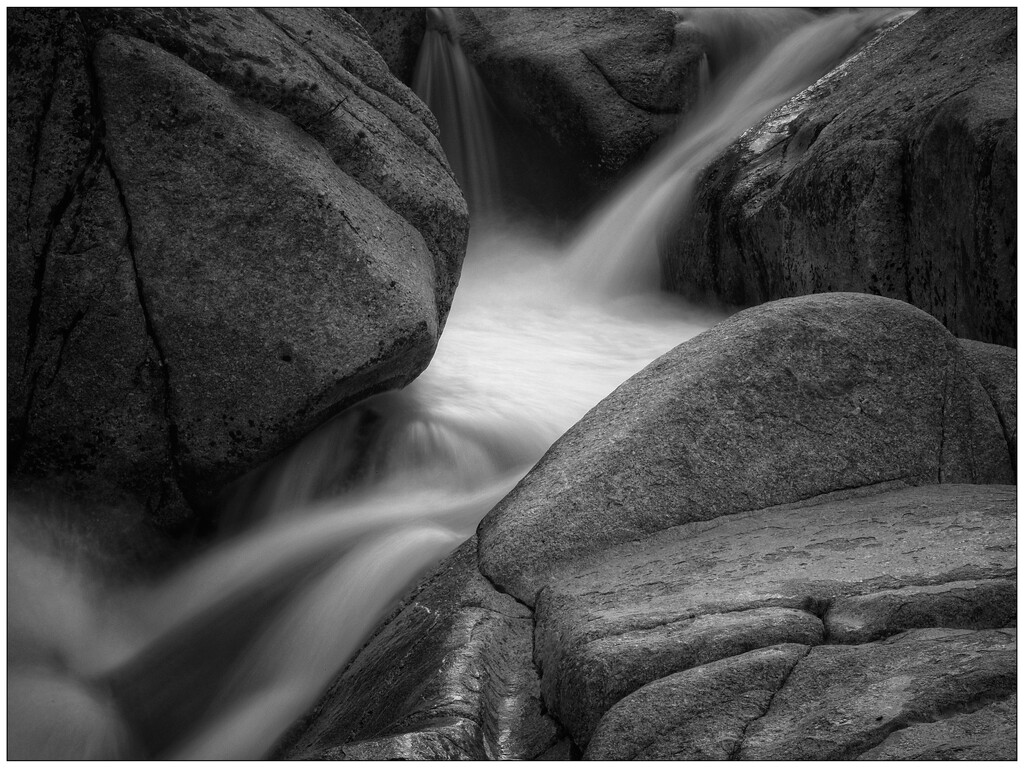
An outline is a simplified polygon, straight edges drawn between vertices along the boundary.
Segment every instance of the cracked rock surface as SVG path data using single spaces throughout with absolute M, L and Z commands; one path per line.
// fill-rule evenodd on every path
M 765 509 L 677 527 L 573 561 L 571 566 L 551 574 L 537 604 L 537 657 L 546 704 L 583 748 L 605 712 L 625 695 L 658 678 L 756 648 L 788 643 L 816 646 L 826 643 L 860 644 L 919 627 L 1001 628 L 1015 623 L 1015 547 L 1007 546 L 1014 538 L 1016 493 L 1012 486 L 932 485 L 804 506 Z
M 87 501 L 144 510 L 132 525 L 178 532 L 210 508 L 225 485 L 280 452 L 336 412 L 370 393 L 409 382 L 428 363 L 449 309 L 468 235 L 465 205 L 437 142 L 433 118 L 407 88 L 391 75 L 357 23 L 341 11 L 226 9 L 18 9 L 9 16 L 10 74 L 8 390 L 10 471 L 18 484 L 57 483 Z
M 959 344 L 935 319 L 904 303 L 860 294 L 789 299 L 746 311 L 664 356 L 619 388 L 567 433 L 482 523 L 477 532 L 382 625 L 280 751 L 283 757 L 689 759 L 1012 758 L 1015 750 L 1016 492 L 1003 423 Z M 1000 378 L 999 354 L 988 356 L 989 375 Z M 1002 410 L 1016 412 L 1009 390 Z
M 988 630 L 923 629 L 910 631 L 879 642 L 853 646 L 828 645 L 810 648 L 785 644 L 751 652 L 658 680 L 620 702 L 603 720 L 587 752 L 586 759 L 707 759 L 731 757 L 743 760 L 840 760 L 863 756 L 868 759 L 908 759 L 913 753 L 908 742 L 922 737 L 921 731 L 899 738 L 902 729 L 916 729 L 957 716 L 962 729 L 966 714 L 1016 697 L 1016 629 Z M 991 759 L 1013 759 L 1016 737 L 1007 740 L 1004 726 L 1001 740 L 989 742 L 982 754 Z M 945 743 L 955 741 L 960 734 L 946 732 Z
M 956 336 L 1011 346 L 1016 344 L 1016 17 L 1012 9 L 933 8 L 920 11 L 746 133 L 702 173 L 691 213 L 681 217 L 676 245 L 662 256 L 663 277 L 669 289 L 695 296 L 711 295 L 744 307 L 784 297 L 827 291 L 863 291 L 908 301 L 939 318 Z

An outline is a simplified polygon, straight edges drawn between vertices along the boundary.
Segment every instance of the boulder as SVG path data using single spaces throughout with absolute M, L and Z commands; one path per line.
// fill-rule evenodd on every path
M 475 536 L 439 565 L 380 628 L 346 670 L 331 685 L 319 704 L 286 738 L 277 755 L 290 759 L 534 759 L 556 741 L 556 724 L 542 713 L 538 678 L 532 663 L 532 613 L 507 595 L 500 594 L 477 572 Z
M 853 493 L 935 483 L 1014 483 L 1014 472 L 998 415 L 956 340 L 935 319 L 903 302 L 859 294 L 825 294 L 778 301 L 739 313 L 656 360 L 617 389 L 558 440 L 525 479 L 484 518 L 479 529 L 481 570 L 500 588 L 533 607 L 539 593 L 562 568 L 581 557 L 673 526 L 843 492 Z
M 464 254 L 467 230 L 466 206 L 438 144 L 434 119 L 413 94 L 392 76 L 358 24 L 341 11 L 301 9 L 24 10 L 9 18 L 10 52 L 8 395 L 10 466 L 17 483 L 59 485 L 80 498 L 144 508 L 146 520 L 165 530 L 181 530 L 212 507 L 222 486 L 277 454 L 317 425 L 365 395 L 407 383 L 427 365 L 447 315 Z
M 485 8 L 456 10 L 456 36 L 511 129 L 499 142 L 515 153 L 516 175 L 537 174 L 536 195 L 555 186 L 565 194 L 551 194 L 551 202 L 561 210 L 571 199 L 573 212 L 578 213 L 637 163 L 657 140 L 674 130 L 678 115 L 688 110 L 697 99 L 703 44 L 695 29 L 676 30 L 677 16 L 661 8 Z
M 937 8 L 918 12 L 750 130 L 702 173 L 691 209 L 680 215 L 678 229 L 662 254 L 662 277 L 668 289 L 691 296 L 710 296 L 745 307 L 783 297 L 830 291 L 857 291 L 910 301 L 939 319 L 958 337 L 1016 346 L 1016 17 L 1013 9 Z

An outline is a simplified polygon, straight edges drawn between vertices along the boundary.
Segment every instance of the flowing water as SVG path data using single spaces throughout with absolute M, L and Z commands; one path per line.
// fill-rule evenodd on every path
M 110 757 L 253 758 L 266 757 L 288 726 L 301 716 L 412 582 L 474 532 L 477 522 L 531 467 L 554 440 L 631 374 L 722 317 L 657 292 L 658 235 L 683 208 L 697 172 L 731 141 L 793 92 L 809 84 L 845 54 L 875 18 L 861 14 L 744 21 L 762 31 L 756 61 L 728 66 L 729 35 L 737 22 L 689 11 L 681 23 L 705 25 L 708 36 L 718 34 L 703 73 L 711 91 L 677 136 L 593 218 L 568 248 L 551 243 L 511 221 L 475 232 L 447 326 L 429 368 L 406 389 L 373 397 L 328 423 L 270 469 L 244 482 L 225 511 L 228 531 L 223 541 L 159 584 L 130 588 L 112 586 L 16 516 L 9 529 L 8 754 L 10 758 Z M 479 82 L 459 50 L 448 19 L 439 14 L 426 34 L 417 81 L 436 113 L 457 106 L 440 124 L 446 149 L 477 215 L 494 210 L 496 175 L 488 170 L 488 139 L 481 127 Z

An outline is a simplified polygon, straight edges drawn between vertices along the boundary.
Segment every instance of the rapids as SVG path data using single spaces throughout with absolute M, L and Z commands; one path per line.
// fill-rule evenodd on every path
M 658 239 L 685 205 L 698 171 L 743 131 L 838 62 L 881 14 L 720 13 L 685 10 L 679 23 L 696 25 L 714 42 L 703 68 L 709 92 L 678 133 L 590 219 L 570 244 L 552 243 L 523 223 L 494 216 L 500 196 L 479 80 L 458 47 L 457 32 L 444 14 L 432 15 L 415 77 L 419 92 L 439 117 L 443 142 L 469 201 L 476 225 L 448 323 L 429 368 L 406 389 L 369 398 L 325 425 L 270 468 L 242 482 L 225 508 L 223 539 L 166 579 L 143 587 L 112 584 L 67 546 L 33 527 L 27 515 L 9 514 L 8 577 L 8 758 L 265 758 L 414 581 L 473 533 L 479 520 L 528 471 L 553 441 L 631 374 L 724 317 L 721 312 L 689 305 L 658 292 Z

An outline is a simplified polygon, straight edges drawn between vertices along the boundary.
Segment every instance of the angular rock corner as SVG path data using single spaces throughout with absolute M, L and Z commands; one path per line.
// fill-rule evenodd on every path
M 680 218 L 674 246 L 662 255 L 663 278 L 668 289 L 693 297 L 710 296 L 740 306 L 824 291 L 860 291 L 908 301 L 935 316 L 958 337 L 1016 347 L 1016 94 L 1016 10 L 989 8 L 931 8 L 922 10 L 869 44 L 865 50 L 784 105 L 744 135 L 702 173 L 690 212 Z
M 284 757 L 686 759 L 1013 758 L 1015 748 L 1016 498 L 1014 462 L 1015 402 L 1012 389 L 996 384 L 1016 366 L 1013 349 L 960 342 L 926 313 L 902 302 L 859 294 L 828 294 L 777 301 L 740 313 L 660 358 L 621 386 L 571 429 L 481 524 L 477 535 L 437 569 L 378 631 L 279 752 Z
M 368 394 L 407 383 L 427 365 L 445 321 L 464 256 L 468 227 L 466 206 L 435 135 L 437 123 L 412 92 L 391 75 L 357 23 L 342 11 L 303 9 L 41 9 L 13 9 L 8 16 L 8 405 L 11 478 L 18 485 L 62 482 L 81 499 L 147 511 L 129 525 L 176 531 L 188 528 L 228 482 L 273 456 L 347 405 Z

